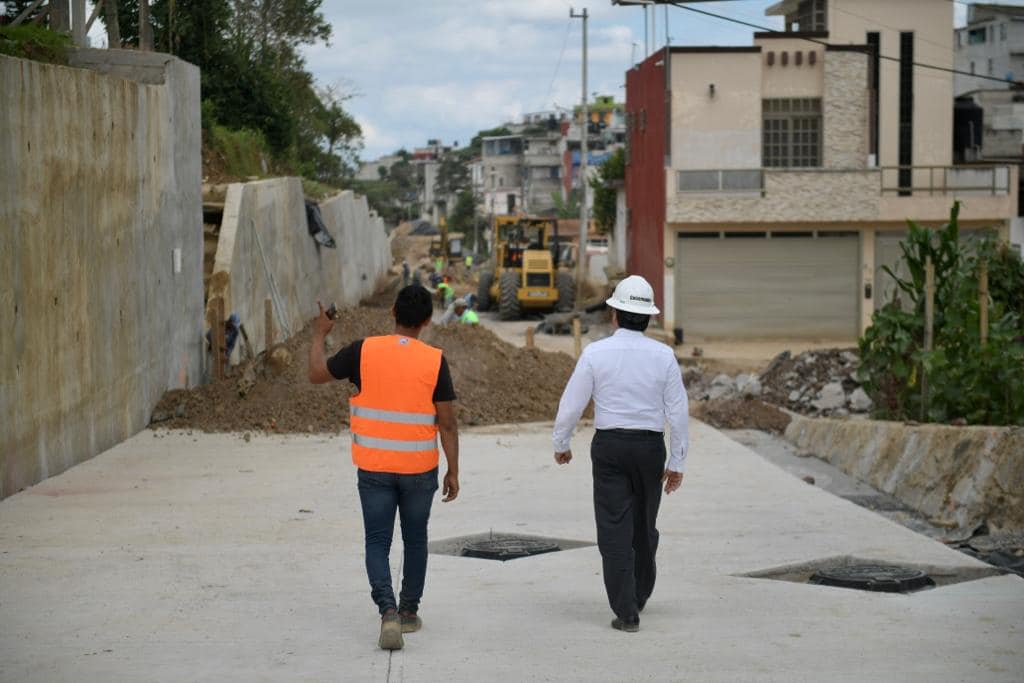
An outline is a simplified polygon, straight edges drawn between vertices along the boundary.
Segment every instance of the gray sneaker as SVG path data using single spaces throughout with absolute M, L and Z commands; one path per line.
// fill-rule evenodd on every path
M 402 633 L 410 633 L 418 631 L 422 626 L 422 620 L 416 613 L 409 611 L 403 610 L 399 612 Z
M 399 615 L 395 612 L 390 612 L 382 616 L 381 621 L 381 629 L 378 644 L 381 649 L 388 650 L 398 650 L 403 648 L 404 643 L 402 635 L 402 627 Z

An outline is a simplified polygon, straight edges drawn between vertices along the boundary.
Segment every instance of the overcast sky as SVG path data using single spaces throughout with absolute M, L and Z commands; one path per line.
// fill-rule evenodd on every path
M 644 51 L 644 14 L 642 8 L 612 6 L 610 0 L 497 0 L 324 0 L 322 10 L 334 29 L 330 46 L 318 45 L 305 50 L 308 65 L 320 85 L 339 84 L 355 96 L 345 103 L 363 127 L 365 139 L 364 160 L 402 148 L 422 147 L 429 137 L 463 145 L 479 130 L 520 118 L 523 113 L 573 107 L 580 101 L 581 21 L 568 19 L 570 7 L 590 11 L 589 92 L 610 95 L 624 101 L 624 72 Z M 673 44 L 748 45 L 755 30 L 671 7 L 668 13 L 668 33 Z M 739 0 L 696 3 L 694 7 L 773 28 L 782 28 L 779 17 L 764 17 L 764 9 L 777 0 Z M 665 6 L 656 8 L 656 47 L 665 44 Z M 966 21 L 966 3 L 955 0 L 957 26 Z M 95 44 L 106 44 L 98 21 L 90 34 Z M 1006 4 L 1024 4 L 1024 0 L 1002 0 Z
M 642 8 L 612 6 L 610 0 L 450 0 L 375 0 L 371 2 L 324 0 L 323 9 L 335 32 L 329 46 L 315 46 L 305 51 L 309 66 L 320 84 L 340 83 L 355 96 L 345 104 L 362 126 L 365 138 L 364 160 L 399 149 L 423 146 L 429 137 L 463 145 L 480 129 L 492 127 L 530 112 L 573 107 L 581 97 L 581 20 L 569 20 L 570 7 L 589 10 L 589 92 L 610 95 L 624 101 L 624 74 L 634 60 L 642 58 L 644 47 L 644 16 Z M 672 7 L 668 13 L 668 33 L 673 44 L 748 45 L 754 30 Z M 764 17 L 764 9 L 777 0 L 740 0 L 694 4 L 699 8 L 773 28 L 783 28 L 779 17 Z M 657 46 L 665 45 L 665 7 L 656 10 Z M 964 22 L 965 6 L 957 3 L 957 22 Z
M 323 8 L 335 31 L 330 46 L 316 46 L 306 50 L 308 65 L 320 83 L 341 82 L 357 95 L 345 104 L 364 128 L 365 143 L 364 158 L 371 159 L 399 148 L 422 146 L 429 137 L 465 145 L 478 130 L 520 118 L 523 113 L 573 107 L 581 98 L 581 20 L 568 18 L 571 6 L 579 12 L 585 5 L 589 13 L 589 92 L 624 98 L 624 74 L 634 58 L 641 59 L 644 51 L 643 8 L 612 6 L 610 0 L 591 0 L 585 4 L 566 0 L 378 0 L 371 2 L 325 0 Z M 674 8 L 668 13 L 668 28 L 673 44 L 749 44 L 752 30 Z M 701 8 L 779 28 L 779 19 L 764 17 L 764 9 L 775 0 L 741 0 L 734 2 L 700 3 Z M 665 44 L 665 8 L 656 9 L 657 45 Z

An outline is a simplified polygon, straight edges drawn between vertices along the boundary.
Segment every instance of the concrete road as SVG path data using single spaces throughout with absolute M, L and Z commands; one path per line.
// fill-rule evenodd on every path
M 521 347 L 526 346 L 526 332 L 528 328 L 534 328 L 543 321 L 539 318 L 535 317 L 523 320 L 509 321 L 501 321 L 496 312 L 484 312 L 479 314 L 481 325 L 490 329 L 503 340 L 514 345 Z M 575 343 L 571 334 L 555 335 L 544 333 L 536 333 L 535 338 L 535 345 L 542 350 L 552 352 L 563 352 L 573 357 L 575 351 Z M 587 333 L 582 335 L 582 346 L 604 338 L 614 332 L 610 324 L 589 324 Z
M 690 473 L 680 491 L 663 502 L 658 586 L 636 635 L 613 631 L 601 581 L 598 549 L 592 546 L 503 563 L 433 554 L 419 632 L 406 637 L 406 650 L 391 655 L 376 649 L 377 620 L 363 572 L 361 521 L 346 437 L 258 437 L 247 443 L 237 436 L 142 433 L 110 451 L 0 503 L 0 681 L 533 681 L 1019 681 L 1024 670 L 1024 579 L 1000 575 L 900 596 L 744 577 L 748 572 L 843 555 L 971 570 L 980 563 L 789 475 L 713 429 L 694 424 Z M 431 528 L 433 540 L 491 530 L 594 541 L 586 429 L 574 442 L 576 460 L 561 469 L 552 462 L 546 425 L 472 429 L 463 437 L 462 494 L 456 502 L 435 505 Z

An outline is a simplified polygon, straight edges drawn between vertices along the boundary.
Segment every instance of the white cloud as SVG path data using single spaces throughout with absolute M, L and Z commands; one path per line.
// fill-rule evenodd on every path
M 519 0 L 512 2 L 505 0 L 491 0 L 482 3 L 480 9 L 484 15 L 498 19 L 534 21 L 556 21 L 567 17 L 569 13 L 569 3 L 564 0 Z
M 356 119 L 362 130 L 364 141 L 367 148 L 380 149 L 393 149 L 401 145 L 399 138 L 394 135 L 385 132 L 372 122 L 362 117 L 357 116 Z
M 493 127 L 528 112 L 576 105 L 580 98 L 581 20 L 568 18 L 571 5 L 579 12 L 586 4 L 590 15 L 588 90 L 624 99 L 623 78 L 633 56 L 643 57 L 643 13 L 640 8 L 612 6 L 609 0 L 446 0 L 377 0 L 357 3 L 325 0 L 324 11 L 335 32 L 330 47 L 316 46 L 304 50 L 307 62 L 319 82 L 332 83 L 344 78 L 361 94 L 346 103 L 365 130 L 365 158 L 371 158 L 403 146 L 409 148 L 423 145 L 428 138 L 465 142 L 480 129 Z M 680 10 L 671 10 L 671 32 L 677 43 L 749 44 L 752 31 Z M 759 16 L 772 0 L 749 0 L 745 2 L 707 3 L 712 11 L 747 17 Z M 663 7 L 658 9 L 659 45 L 664 39 Z

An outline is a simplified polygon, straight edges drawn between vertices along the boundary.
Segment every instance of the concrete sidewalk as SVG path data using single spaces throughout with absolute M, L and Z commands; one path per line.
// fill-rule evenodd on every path
M 613 632 L 600 574 L 599 553 L 593 546 L 504 563 L 432 554 L 420 632 L 406 636 L 406 649 L 391 655 L 376 649 L 377 620 L 363 570 L 361 520 L 346 437 L 255 437 L 250 443 L 231 435 L 143 434 L 92 460 L 0 503 L 0 681 L 869 681 L 1019 681 L 1024 671 L 1024 579 L 1001 575 L 904 595 L 881 594 L 737 576 L 748 572 L 842 555 L 959 568 L 979 567 L 974 560 L 800 481 L 709 427 L 693 424 L 691 470 L 680 492 L 664 499 L 660 521 L 659 583 L 637 634 Z M 563 469 L 553 464 L 546 425 L 470 429 L 463 437 L 462 494 L 453 504 L 434 504 L 432 540 L 490 530 L 594 541 L 587 429 L 574 443 L 576 459 Z

